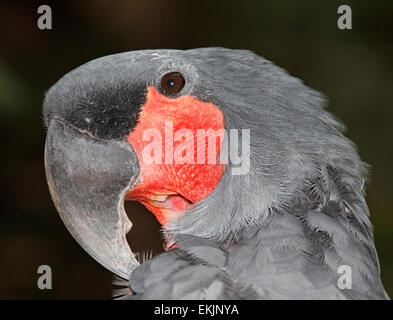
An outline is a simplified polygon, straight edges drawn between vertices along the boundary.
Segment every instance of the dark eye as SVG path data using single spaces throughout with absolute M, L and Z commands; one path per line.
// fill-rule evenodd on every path
M 181 91 L 185 84 L 185 80 L 183 76 L 178 72 L 172 72 L 164 75 L 161 80 L 161 88 L 163 92 L 167 94 L 172 95 L 176 94 Z

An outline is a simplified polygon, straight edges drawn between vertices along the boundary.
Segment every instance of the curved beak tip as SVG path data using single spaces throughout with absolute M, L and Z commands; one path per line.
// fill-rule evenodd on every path
M 140 171 L 137 156 L 129 144 L 125 141 L 105 141 L 94 138 L 76 129 L 59 119 L 53 119 L 49 125 L 45 148 L 45 167 L 49 189 L 57 210 L 67 228 L 80 245 L 94 258 L 102 265 L 122 278 L 128 279 L 130 274 L 138 263 L 126 240 L 126 233 L 132 228 L 132 223 L 128 218 L 124 208 L 124 199 L 126 194 L 136 182 Z

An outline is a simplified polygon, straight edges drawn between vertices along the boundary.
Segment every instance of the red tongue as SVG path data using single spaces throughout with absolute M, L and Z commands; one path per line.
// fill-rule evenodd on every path
M 190 205 L 191 203 L 183 197 L 179 195 L 171 195 L 167 197 L 167 199 L 163 202 L 163 206 L 164 206 L 169 209 L 182 212 L 186 210 Z
M 136 192 L 133 190 L 127 194 L 126 199 L 129 200 L 135 200 L 141 202 L 149 210 L 155 215 L 160 224 L 164 225 L 168 222 L 174 217 L 177 216 L 176 213 L 181 213 L 186 211 L 190 206 L 193 203 L 179 194 L 173 194 L 167 195 L 165 201 L 152 200 L 154 199 L 152 194 L 147 195 L 142 192 Z M 157 193 L 157 195 L 165 195 L 165 193 Z
M 164 206 L 173 210 L 182 212 L 186 210 L 191 204 L 191 202 L 190 202 L 183 197 L 179 195 L 171 195 L 167 197 L 167 198 L 163 203 Z M 177 243 L 175 242 L 171 244 L 168 240 L 166 240 L 165 245 L 165 250 L 167 251 L 178 247 Z

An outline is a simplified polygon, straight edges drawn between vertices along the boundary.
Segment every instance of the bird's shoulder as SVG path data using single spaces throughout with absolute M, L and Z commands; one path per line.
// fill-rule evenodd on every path
M 177 235 L 176 239 L 177 247 L 161 254 L 147 261 L 136 268 L 131 275 L 130 280 L 130 287 L 133 294 L 130 298 L 135 299 L 253 299 L 258 299 L 256 291 L 249 286 L 244 286 L 228 275 L 226 271 L 226 267 L 228 259 L 228 253 L 225 249 L 214 243 L 206 239 L 195 236 L 187 235 Z
M 243 237 L 231 252 L 228 261 L 229 274 L 236 274 L 241 282 L 254 285 L 262 297 L 276 299 L 387 299 L 381 280 L 378 258 L 374 243 L 371 224 L 368 218 L 368 209 L 364 199 L 361 183 L 331 169 L 321 170 L 321 175 L 309 181 L 292 204 L 283 210 L 274 210 L 269 217 L 264 220 L 254 233 L 243 232 Z

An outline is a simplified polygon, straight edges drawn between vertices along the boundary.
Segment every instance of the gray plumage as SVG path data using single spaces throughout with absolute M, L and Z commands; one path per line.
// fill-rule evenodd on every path
M 206 239 L 188 235 L 178 235 L 176 239 L 180 248 L 176 248 L 145 262 L 135 269 L 130 278 L 130 286 L 133 294 L 122 297 L 128 299 L 234 299 L 258 299 L 259 297 L 256 291 L 250 286 L 246 286 L 236 283 L 235 278 L 231 277 L 225 270 L 228 260 L 228 252 Z
M 178 243 L 178 247 L 155 257 L 137 267 L 130 276 L 130 287 L 134 295 L 123 298 L 145 299 L 388 299 L 380 278 L 380 269 L 364 193 L 367 165 L 361 161 L 352 142 L 342 135 L 343 125 L 324 109 L 326 100 L 320 93 L 311 89 L 279 67 L 249 51 L 218 48 L 204 48 L 189 50 L 149 50 L 124 53 L 97 59 L 69 73 L 48 93 L 44 109 L 46 123 L 50 122 L 54 114 L 101 139 L 121 139 L 136 122 L 138 111 L 126 112 L 129 105 L 138 105 L 144 98 L 129 96 L 135 88 L 156 85 L 163 73 L 175 71 L 181 72 L 187 81 L 182 93 L 218 105 L 224 116 L 226 129 L 250 129 L 250 171 L 244 175 L 231 175 L 233 163 L 229 163 L 219 184 L 212 193 L 189 209 L 184 216 L 167 224 L 163 231 Z M 340 265 L 348 265 L 352 271 L 352 289 L 340 289 L 337 284 L 340 276 L 337 271 Z M 125 112 L 130 115 L 127 119 L 121 116 Z M 65 108 L 65 102 L 71 106 Z
M 381 282 L 379 263 L 374 244 L 372 227 L 364 197 L 364 183 L 367 166 L 361 161 L 352 143 L 341 134 L 343 126 L 324 109 L 325 101 L 321 94 L 307 87 L 303 83 L 272 63 L 248 51 L 216 48 L 163 52 L 163 56 L 175 56 L 196 69 L 207 101 L 211 101 L 220 107 L 225 117 L 226 128 L 251 128 L 251 166 L 249 174 L 236 176 L 230 174 L 230 163 L 217 189 L 193 208 L 182 218 L 167 225 L 165 231 L 176 239 L 177 234 L 188 234 L 208 239 L 226 250 L 226 260 L 222 265 L 221 254 L 217 253 L 218 264 L 212 259 L 195 260 L 180 253 L 190 251 L 190 244 L 184 245 L 179 240 L 179 248 L 161 255 L 137 268 L 131 276 L 130 288 L 135 283 L 150 282 L 150 285 L 135 285 L 136 297 L 149 298 L 247 298 L 235 292 L 250 292 L 250 298 L 269 299 L 383 299 L 388 298 Z M 349 265 L 352 270 L 352 289 L 338 289 L 339 265 Z M 176 259 L 169 274 L 161 274 L 157 280 L 150 275 L 163 272 L 152 266 L 165 263 L 166 259 Z M 209 291 L 214 282 L 216 289 Z

